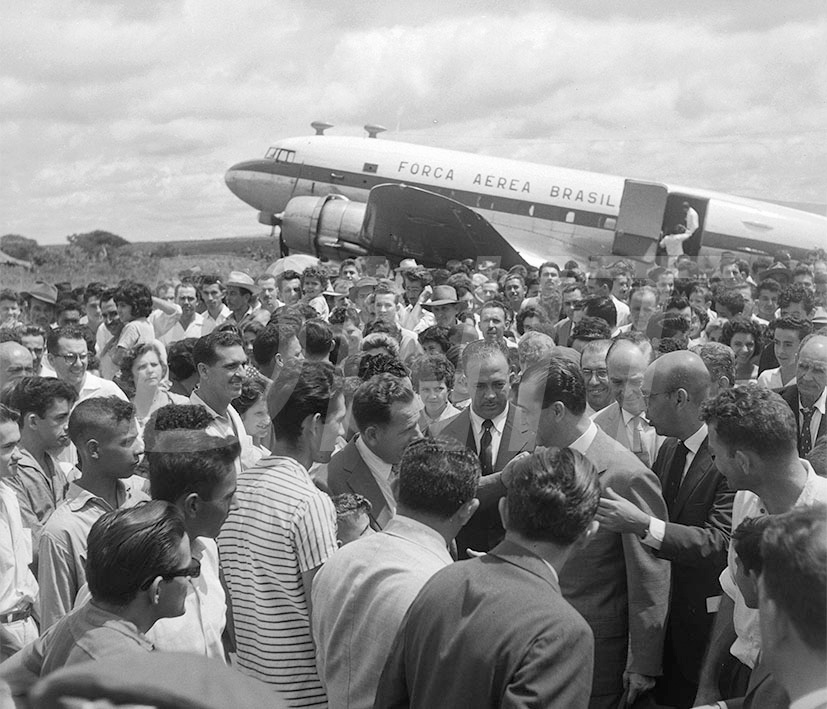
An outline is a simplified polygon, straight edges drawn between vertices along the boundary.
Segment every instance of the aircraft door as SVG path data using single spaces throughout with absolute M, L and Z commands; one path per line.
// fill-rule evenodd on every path
M 625 181 L 613 243 L 612 254 L 629 257 L 647 262 L 654 262 L 657 246 L 660 239 L 662 223 L 668 195 L 668 191 L 665 185 L 628 179 Z

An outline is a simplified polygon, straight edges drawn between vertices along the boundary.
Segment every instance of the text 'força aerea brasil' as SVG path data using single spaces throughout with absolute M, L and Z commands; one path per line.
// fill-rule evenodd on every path
M 549 190 L 549 197 L 567 201 L 613 207 L 617 206 L 613 199 L 613 194 L 594 191 L 587 191 L 559 185 L 552 185 Z M 472 185 L 526 194 L 531 194 L 531 185 L 530 181 L 517 178 L 511 178 L 504 176 L 476 173 L 472 181 Z M 398 168 L 398 173 L 403 173 L 415 177 L 429 177 L 435 179 L 454 182 L 455 178 L 453 168 L 416 162 L 400 161 Z

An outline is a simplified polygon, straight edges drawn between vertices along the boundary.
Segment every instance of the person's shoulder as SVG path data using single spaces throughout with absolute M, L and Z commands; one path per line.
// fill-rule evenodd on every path
M 607 406 L 595 413 L 592 419 L 598 426 L 601 426 L 611 422 L 617 421 L 620 415 L 620 409 L 617 402 L 612 402 Z

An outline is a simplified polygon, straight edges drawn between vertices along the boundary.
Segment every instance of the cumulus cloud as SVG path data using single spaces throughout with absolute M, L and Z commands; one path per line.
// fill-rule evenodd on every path
M 689 5 L 656 2 L 528 3 L 519 9 L 494 2 L 427 2 L 407 4 L 372 1 L 341 3 L 193 0 L 141 2 L 90 0 L 66 5 L 45 0 L 8 0 L 0 35 L 5 50 L 0 79 L 0 156 L 3 161 L 0 229 L 54 242 L 75 232 L 104 227 L 133 240 L 220 236 L 263 232 L 252 210 L 226 190 L 222 175 L 233 162 L 261 155 L 277 138 L 308 133 L 311 119 L 329 119 L 336 134 L 361 134 L 364 122 L 384 123 L 388 138 L 778 199 L 823 202 L 827 195 L 825 126 L 827 18 L 819 2 L 728 4 L 704 0 Z

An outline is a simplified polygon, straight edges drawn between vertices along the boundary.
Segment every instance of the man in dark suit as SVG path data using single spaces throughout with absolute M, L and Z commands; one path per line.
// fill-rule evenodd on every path
M 668 510 L 668 521 L 651 516 L 615 493 L 607 492 L 601 502 L 598 518 L 602 526 L 615 532 L 636 534 L 654 555 L 672 562 L 672 590 L 669 619 L 664 650 L 664 675 L 657 681 L 656 696 L 660 704 L 681 709 L 693 706 L 704 653 L 722 591 L 718 578 L 726 565 L 734 494 L 716 467 L 709 451 L 707 426 L 700 421 L 700 408 L 710 385 L 708 370 L 699 356 L 686 350 L 664 354 L 648 367 L 644 375 L 643 391 L 647 404 L 647 416 L 659 435 L 670 436 L 662 446 L 653 468 L 660 480 Z
M 560 574 L 560 584 L 563 594 L 590 624 L 595 637 L 595 670 L 590 705 L 591 709 L 617 707 L 625 693 L 629 703 L 654 686 L 656 677 L 660 674 L 670 586 L 670 565 L 650 553 L 634 534 L 620 534 L 601 527 L 585 547 L 567 563 Z M 585 386 L 578 365 L 553 355 L 548 366 L 528 370 L 523 375 L 520 387 L 521 400 L 537 419 L 537 444 L 559 447 L 569 447 L 583 454 L 597 469 L 601 486 L 605 490 L 610 488 L 655 518 L 666 519 L 667 513 L 657 477 L 630 452 L 597 427 L 585 414 Z
M 593 518 L 600 494 L 594 468 L 577 452 L 542 450 L 515 462 L 508 468 L 508 495 L 499 505 L 506 531 L 506 539 L 487 555 L 451 565 L 437 572 L 425 585 L 406 615 L 384 668 L 376 695 L 374 707 L 541 707 L 553 709 L 584 709 L 588 704 L 592 678 L 593 642 L 589 626 L 562 596 L 557 576 L 569 557 L 576 559 L 580 545 L 596 528 Z
M 380 374 L 363 383 L 355 393 L 352 406 L 352 416 L 359 433 L 340 451 L 333 456 L 328 464 L 327 479 L 322 481 L 331 495 L 351 492 L 362 495 L 371 502 L 370 522 L 373 529 L 379 531 L 389 522 L 395 511 L 395 504 L 390 481 L 392 466 L 398 463 L 406 446 L 421 435 L 418 423 L 421 407 L 408 383 L 404 380 L 389 374 Z
M 511 375 L 504 346 L 479 340 L 468 344 L 463 352 L 461 366 L 468 383 L 468 390 L 471 395 L 471 404 L 445 426 L 439 435 L 458 440 L 479 456 L 483 474 L 477 496 L 480 502 L 480 508 L 457 536 L 456 541 L 460 558 L 467 558 L 466 550 L 488 551 L 502 540 L 504 533 L 497 507 L 498 500 L 506 493 L 500 481 L 500 473 L 508 462 L 520 452 L 534 450 L 534 434 L 532 426 L 522 411 L 509 400 L 511 388 Z
M 827 401 L 827 336 L 811 334 L 802 341 L 799 351 L 796 375 L 796 383 L 782 389 L 779 393 L 791 408 L 796 418 L 799 456 L 803 458 L 807 456 L 818 438 L 827 433 L 827 417 L 825 413 L 825 405 Z

